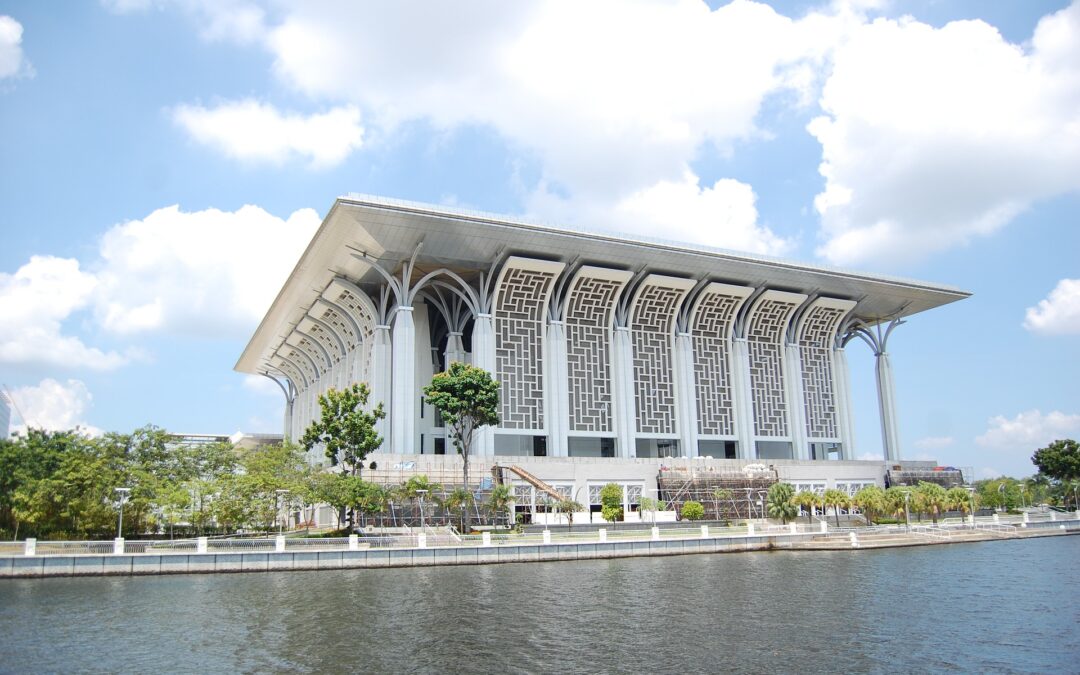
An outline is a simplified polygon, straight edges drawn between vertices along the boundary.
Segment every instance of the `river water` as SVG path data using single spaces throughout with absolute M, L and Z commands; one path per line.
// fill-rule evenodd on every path
M 1080 672 L 1080 535 L 1031 540 L 848 552 L 773 552 L 461 567 L 107 578 L 0 580 L 0 672 L 493 672 L 500 673 L 559 672 Z

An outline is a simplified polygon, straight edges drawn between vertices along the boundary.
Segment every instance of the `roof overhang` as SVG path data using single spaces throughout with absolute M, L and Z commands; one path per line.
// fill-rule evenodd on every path
M 242 373 L 264 372 L 267 360 L 292 332 L 334 277 L 344 277 L 372 292 L 385 281 L 371 266 L 377 259 L 387 268 L 396 268 L 424 243 L 416 264 L 420 272 L 446 266 L 468 279 L 486 270 L 501 256 L 516 255 L 565 263 L 573 262 L 688 278 L 855 301 L 851 316 L 872 324 L 888 319 L 908 316 L 971 296 L 969 292 L 939 284 L 864 273 L 639 236 L 589 231 L 452 208 L 364 196 L 338 197 L 234 367 Z

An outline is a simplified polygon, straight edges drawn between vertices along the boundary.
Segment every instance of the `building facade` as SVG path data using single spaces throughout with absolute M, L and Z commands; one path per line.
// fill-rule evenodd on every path
M 421 388 L 455 360 L 489 370 L 501 385 L 500 425 L 480 431 L 475 452 L 484 457 L 639 459 L 709 458 L 744 461 L 852 460 L 856 455 L 845 349 L 854 341 L 870 346 L 876 357 L 884 460 L 901 459 L 888 342 L 893 329 L 913 314 L 967 297 L 964 291 L 933 284 L 850 272 L 663 241 L 590 232 L 432 206 L 353 196 L 337 200 L 237 363 L 237 371 L 265 375 L 279 383 L 287 401 L 285 435 L 295 440 L 318 413 L 318 394 L 356 381 L 369 384 L 372 404 L 382 403 L 388 414 L 382 425 L 385 452 L 399 456 L 453 453 L 436 411 L 423 400 Z

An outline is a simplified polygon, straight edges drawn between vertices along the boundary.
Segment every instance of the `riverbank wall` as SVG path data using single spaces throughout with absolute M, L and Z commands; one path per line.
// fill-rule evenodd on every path
M 319 550 L 264 552 L 236 552 L 30 555 L 0 556 L 0 578 L 31 578 L 73 576 L 118 576 L 168 574 L 223 573 L 464 565 L 582 560 L 774 550 L 853 550 L 921 545 L 931 545 L 1080 534 L 1080 520 L 1054 523 L 1036 523 L 1010 531 L 972 529 L 953 536 L 898 531 L 892 534 L 870 533 L 865 534 L 775 533 L 753 535 L 682 537 L 655 540 L 646 538 L 618 541 L 589 541 L 492 545 L 488 546 L 451 546 L 347 550 Z

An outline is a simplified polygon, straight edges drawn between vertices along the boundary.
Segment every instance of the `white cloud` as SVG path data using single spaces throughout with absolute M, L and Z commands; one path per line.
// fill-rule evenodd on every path
M 87 346 L 80 337 L 66 333 L 64 328 L 82 312 L 89 312 L 98 326 L 118 336 L 157 332 L 208 338 L 247 336 L 262 317 L 320 223 L 320 217 L 312 209 L 300 209 L 284 220 L 250 204 L 232 213 L 213 209 L 186 213 L 175 206 L 158 209 L 145 218 L 116 225 L 102 237 L 97 256 L 82 266 L 78 260 L 35 256 L 13 274 L 0 274 L 0 363 L 112 370 L 142 356 L 137 348 L 120 353 Z
M 207 41 L 229 40 L 243 44 L 258 41 L 265 32 L 265 12 L 257 3 L 246 0 L 101 0 L 101 4 L 108 10 L 117 14 L 144 12 L 154 8 L 160 10 L 172 5 L 178 6 L 200 24 L 200 36 Z
M 256 206 L 247 205 L 232 213 L 213 209 L 185 213 L 176 205 L 156 210 L 143 219 L 127 222 L 109 229 L 101 241 L 94 309 L 103 327 L 119 334 L 158 331 L 204 337 L 243 336 L 259 322 L 321 221 L 317 213 L 309 208 L 296 211 L 285 221 Z
M 832 72 L 825 83 L 820 101 L 824 114 L 807 127 L 823 146 L 821 170 L 827 184 L 816 200 L 825 239 L 818 253 L 835 263 L 913 259 L 961 245 L 997 231 L 1035 201 L 1080 189 L 1080 2 L 1069 7 L 1040 21 L 1028 49 L 1006 42 L 995 28 L 980 21 L 955 22 L 937 29 L 910 19 L 874 21 L 850 33 L 834 52 Z
M 982 467 L 977 470 L 976 480 L 994 479 L 1005 475 L 999 470 L 992 467 Z
M 1023 325 L 1029 331 L 1046 334 L 1080 334 L 1080 279 L 1061 279 L 1046 299 L 1041 300 L 1035 307 L 1028 308 Z
M 84 383 L 79 380 L 70 379 L 63 383 L 47 377 L 37 385 L 17 388 L 10 392 L 23 416 L 23 424 L 15 426 L 11 430 L 25 433 L 27 426 L 54 431 L 72 430 L 78 428 L 86 434 L 94 436 L 101 434 L 101 430 L 86 423 L 85 416 L 92 403 L 93 397 Z
M 926 437 L 919 439 L 914 442 L 914 446 L 921 449 L 930 450 L 938 450 L 950 447 L 956 442 L 952 436 L 942 436 L 940 437 Z
M 7 15 L 0 15 L 0 79 L 12 77 L 33 76 L 33 68 L 24 55 L 22 48 L 23 27 L 19 22 Z
M 327 112 L 312 115 L 284 114 L 271 105 L 250 100 L 225 103 L 211 109 L 200 106 L 180 106 L 173 111 L 173 119 L 197 141 L 216 148 L 229 157 L 243 161 L 280 164 L 295 158 L 307 159 L 312 168 L 325 168 L 337 165 L 362 144 L 364 131 L 360 123 L 360 110 L 354 106 L 336 107 Z
M 281 388 L 265 376 L 257 375 L 245 375 L 243 381 L 243 387 L 247 390 L 262 396 L 267 396 L 280 399 L 284 396 Z
M 1020 451 L 1029 457 L 1036 450 L 1057 439 L 1075 437 L 1080 431 L 1080 414 L 1068 414 L 1056 411 L 1043 415 L 1038 409 L 1019 413 L 1012 420 L 1000 415 L 989 418 L 987 431 L 974 440 L 979 446 L 993 450 L 1011 450 Z
M 63 324 L 72 314 L 89 306 L 98 284 L 97 278 L 92 274 L 81 270 L 78 260 L 35 256 L 12 275 L 0 273 L 0 363 L 25 363 L 69 367 L 83 367 L 98 370 L 110 370 L 125 364 L 131 356 L 89 347 L 76 337 L 63 334 Z
M 274 70 L 283 81 L 314 98 L 347 101 L 361 106 L 367 125 L 385 134 L 409 120 L 423 120 L 442 130 L 478 124 L 496 130 L 509 144 L 541 162 L 541 183 L 526 200 L 532 215 L 593 226 L 638 230 L 655 228 L 656 212 L 679 213 L 678 237 L 691 241 L 771 253 L 782 252 L 784 242 L 746 215 L 753 212 L 752 189 L 733 182 L 702 186 L 689 167 L 702 146 L 712 144 L 727 152 L 735 141 L 765 137 L 754 121 L 766 96 L 792 90 L 804 98 L 816 72 L 806 66 L 821 59 L 826 44 L 852 20 L 849 12 L 792 20 L 757 2 L 735 2 L 712 11 L 702 2 L 683 0 L 674 2 L 500 3 L 425 6 L 423 21 L 416 21 L 416 7 L 409 3 L 316 2 L 287 6 L 281 19 L 269 29 L 264 43 L 275 57 Z M 675 218 L 663 220 L 665 233 Z

